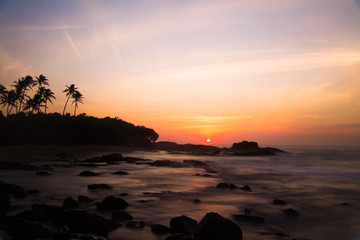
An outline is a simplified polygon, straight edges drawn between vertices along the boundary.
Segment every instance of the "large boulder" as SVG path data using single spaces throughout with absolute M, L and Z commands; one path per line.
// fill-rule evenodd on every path
M 17 218 L 20 218 L 26 220 L 32 221 L 45 222 L 49 221 L 49 218 L 44 215 L 44 214 L 37 210 L 33 209 L 29 210 L 26 210 L 21 212 L 16 215 Z
M 117 198 L 113 196 L 108 196 L 101 202 L 97 205 L 97 210 L 104 211 L 109 211 L 123 209 L 127 207 L 128 205 L 128 203 L 126 201 L 121 198 Z
M 70 197 L 66 198 L 63 202 L 63 207 L 66 208 L 72 209 L 80 207 L 80 203 L 72 198 Z
M 133 217 L 128 213 L 124 211 L 116 211 L 112 213 L 111 218 L 112 220 L 117 221 L 124 221 L 133 220 Z
M 0 181 L 0 193 L 10 194 L 11 195 L 16 198 L 22 198 L 26 197 L 28 193 L 27 192 L 25 189 L 17 185 L 13 184 L 8 184 Z
M 241 142 L 232 144 L 231 151 L 238 153 L 242 153 L 255 152 L 259 150 L 258 143 L 254 142 L 243 141 Z
M 171 232 L 174 233 L 186 233 L 191 234 L 195 233 L 196 230 L 198 225 L 197 221 L 184 215 L 181 216 L 173 218 L 170 220 Z
M 97 176 L 100 174 L 90 171 L 84 171 L 80 173 L 79 176 Z
M 106 155 L 101 156 L 101 160 L 108 162 L 112 162 L 123 161 L 123 157 L 119 152 L 118 154 L 114 154 Z
M 197 233 L 196 231 L 194 240 L 206 240 L 210 239 L 215 240 L 242 240 L 242 232 L 240 228 L 233 222 L 223 217 L 217 213 L 211 212 L 206 214 L 200 222 L 198 226 Z

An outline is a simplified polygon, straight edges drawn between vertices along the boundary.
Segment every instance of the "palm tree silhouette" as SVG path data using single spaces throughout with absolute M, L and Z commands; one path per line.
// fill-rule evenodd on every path
M 72 84 L 69 86 L 66 85 L 66 89 L 62 92 L 65 92 L 68 97 L 64 107 L 63 114 L 64 116 L 66 108 L 69 98 L 73 96 L 72 95 L 77 91 L 77 87 L 76 89 L 75 84 Z
M 16 112 L 19 112 L 21 109 L 22 104 L 25 102 L 26 92 L 34 86 L 34 81 L 32 77 L 31 76 L 27 76 L 21 78 L 16 81 L 14 81 L 14 85 L 12 85 L 15 89 L 16 96 L 16 100 L 15 101 L 17 102 L 16 107 Z
M 32 113 L 31 114 L 35 111 L 38 113 L 42 112 L 41 111 L 41 107 L 43 107 L 42 103 L 44 103 L 44 100 L 41 94 L 37 93 L 32 97 L 34 98 L 28 98 L 25 103 L 24 110 L 30 110 L 28 111 Z
M 38 83 L 39 87 L 39 88 L 43 86 L 44 85 L 49 86 L 49 82 L 47 81 L 49 81 L 45 76 L 41 74 L 42 75 L 40 75 L 37 77 L 36 78 L 35 85 L 37 85 Z
M 78 102 L 79 102 L 83 104 L 83 96 L 79 91 L 75 91 L 74 95 L 73 93 L 71 97 L 74 99 L 72 103 L 75 103 L 74 116 L 76 116 L 76 110 L 78 106 Z
M 14 106 L 16 109 L 17 105 L 17 95 L 15 90 L 12 90 L 8 91 L 4 90 L 1 95 L 0 100 L 0 105 L 3 105 L 5 108 L 7 105 L 7 115 L 9 115 L 13 108 Z
M 45 111 L 45 115 L 46 113 L 47 108 L 47 104 L 48 100 L 52 105 L 53 103 L 51 99 L 56 99 L 55 95 L 54 97 L 54 92 L 51 91 L 51 89 L 47 89 L 43 87 L 41 88 L 44 88 L 41 94 L 42 96 L 43 101 L 45 102 L 45 107 L 44 105 Z

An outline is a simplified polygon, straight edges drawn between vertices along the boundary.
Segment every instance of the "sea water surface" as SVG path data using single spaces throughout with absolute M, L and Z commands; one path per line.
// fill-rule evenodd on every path
M 131 229 L 120 227 L 109 235 L 109 239 L 136 240 L 145 239 L 164 240 L 168 235 L 157 236 L 151 232 L 149 224 L 163 224 L 169 226 L 170 219 L 177 216 L 185 215 L 199 221 L 207 212 L 215 212 L 237 223 L 242 230 L 244 240 L 281 239 L 339 240 L 360 240 L 360 147 L 292 147 L 286 146 L 282 148 L 290 153 L 270 157 L 218 156 L 199 156 L 183 154 L 172 154 L 162 151 L 151 152 L 139 151 L 124 153 L 125 156 L 156 160 L 169 160 L 182 162 L 184 160 L 197 160 L 207 162 L 216 173 L 207 174 L 203 168 L 183 168 L 157 167 L 144 164 L 103 164 L 96 167 L 75 166 L 70 168 L 63 168 L 64 160 L 59 160 L 55 157 L 42 160 L 42 164 L 49 164 L 55 171 L 49 176 L 35 176 L 34 172 L 17 170 L 8 171 L 0 170 L 0 181 L 16 184 L 28 189 L 38 189 L 40 194 L 30 196 L 22 200 L 12 199 L 12 204 L 16 206 L 9 215 L 14 215 L 36 203 L 44 203 L 61 206 L 64 199 L 70 197 L 76 199 L 78 195 L 85 195 L 99 202 L 109 195 L 119 196 L 123 193 L 128 194 L 122 197 L 130 204 L 126 210 L 138 221 L 145 221 L 147 225 L 144 229 Z M 253 224 L 239 221 L 233 218 L 233 214 L 244 214 L 245 209 L 251 210 L 251 215 L 264 217 L 266 224 Z M 215 188 L 219 182 L 232 183 L 239 187 L 247 185 L 251 187 L 252 192 L 246 192 L 239 189 L 232 190 Z M 115 187 L 111 190 L 89 191 L 86 185 L 94 183 L 105 183 Z M 74 157 L 79 160 L 91 157 L 114 153 L 114 152 L 83 153 Z M 111 213 L 97 212 L 93 204 L 84 205 L 80 208 L 110 218 Z M 79 173 L 86 170 L 97 172 L 100 176 L 90 177 L 79 177 Z M 282 211 L 290 208 L 297 210 L 299 217 L 286 216 Z M 274 199 L 284 200 L 287 204 L 282 206 L 272 204 Z M 125 171 L 130 174 L 118 176 L 110 174 L 118 170 Z M 194 199 L 200 199 L 202 203 L 195 203 Z

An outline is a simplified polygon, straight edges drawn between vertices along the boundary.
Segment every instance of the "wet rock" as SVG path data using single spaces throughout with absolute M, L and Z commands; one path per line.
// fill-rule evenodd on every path
M 183 160 L 183 165 L 189 167 L 202 168 L 206 169 L 210 167 L 209 166 L 207 163 L 197 160 Z
M 109 220 L 95 214 L 90 214 L 84 211 L 79 211 L 71 210 L 73 211 L 69 211 L 66 215 L 66 222 L 68 227 L 71 232 L 80 233 L 90 233 L 95 234 L 106 237 L 109 232 L 115 229 L 118 226 L 115 221 Z
M 113 187 L 107 184 L 91 184 L 90 186 L 89 184 L 87 188 L 90 190 L 101 189 L 105 189 L 109 190 L 114 188 Z
M 112 220 L 119 221 L 124 221 L 133 220 L 133 217 L 128 213 L 124 211 L 116 211 L 112 213 L 111 218 Z
M 8 211 L 9 210 L 11 205 L 9 200 L 9 196 L 7 194 L 3 193 L 0 192 L 0 215 L 5 215 Z
M 129 221 L 126 225 L 127 228 L 133 228 L 137 229 L 140 228 L 144 228 L 145 226 L 145 222 L 143 221 Z
M 295 210 L 291 208 L 287 209 L 286 209 L 282 211 L 285 215 L 293 217 L 298 217 L 299 215 L 299 213 Z
M 214 174 L 219 173 L 215 170 L 207 168 L 206 171 L 208 173 Z
M 206 240 L 210 239 L 215 240 L 242 240 L 242 232 L 238 225 L 231 221 L 214 212 L 210 212 L 205 215 L 200 222 L 196 233 L 195 234 L 195 240 Z
M 3 170 L 39 170 L 39 168 L 38 167 L 27 163 L 15 162 L 0 162 L 0 169 Z
M 343 203 L 340 205 L 345 206 L 350 206 L 350 204 L 348 203 Z
M 110 174 L 117 175 L 128 175 L 128 172 L 122 171 L 117 171 Z
M 32 190 L 27 190 L 28 195 L 38 194 L 41 192 L 39 190 L 35 189 L 30 189 Z
M 105 160 L 104 160 L 100 157 L 91 157 L 93 158 L 85 159 L 84 162 L 88 162 L 97 163 L 105 162 Z
M 132 157 L 125 157 L 122 159 L 128 163 L 132 163 L 147 162 L 151 160 L 138 158 Z
M 286 202 L 282 200 L 278 199 L 274 199 L 273 202 L 273 204 L 278 205 L 286 205 Z
M 60 229 L 52 225 L 47 224 L 43 223 L 26 221 L 21 221 L 13 225 L 8 228 L 8 231 L 14 239 L 29 239 L 33 240 L 38 239 L 50 239 L 58 233 Z
M 252 192 L 252 188 L 251 190 L 250 186 L 246 185 L 243 187 L 239 187 L 239 189 L 244 191 L 247 192 Z
M 245 208 L 243 212 L 245 212 L 243 213 L 247 215 L 251 214 L 251 210 L 247 208 Z
M 32 206 L 32 209 L 40 212 L 47 217 L 52 220 L 56 219 L 60 216 L 62 216 L 62 212 L 63 210 L 61 207 L 49 205 L 43 204 L 36 204 Z
M 97 176 L 100 174 L 90 171 L 84 171 L 80 173 L 79 176 Z
M 105 155 L 101 156 L 101 160 L 108 162 L 112 162 L 123 161 L 123 157 L 122 154 L 118 153 L 119 154 L 115 154 Z
M 85 196 L 80 195 L 79 197 L 78 195 L 78 202 L 85 203 L 89 203 L 95 201 Z
M 16 198 L 23 198 L 27 196 L 27 191 L 23 188 L 17 185 L 13 184 L 8 184 L 0 181 L 0 193 L 8 194 L 11 195 Z
M 228 184 L 229 183 L 220 183 L 215 187 L 225 189 L 230 189 L 234 190 L 232 189 L 237 189 L 237 186 L 232 183 Z
M 92 168 L 100 166 L 101 165 L 99 165 L 95 163 L 79 163 L 78 166 L 88 167 Z
M 194 199 L 193 202 L 196 203 L 200 203 L 203 202 L 199 199 Z
M 265 223 L 265 220 L 261 217 L 248 215 L 236 214 L 238 215 L 233 215 L 233 217 L 237 220 L 246 222 L 251 223 L 259 224 L 260 223 Z
M 24 220 L 34 221 L 45 222 L 49 221 L 49 218 L 44 215 L 44 214 L 37 210 L 33 209 L 25 211 L 23 211 L 16 215 L 17 218 L 26 219 Z
M 167 237 L 165 240 L 193 240 L 192 236 L 190 234 L 182 233 L 177 233 L 173 234 Z
M 46 171 L 37 171 L 35 174 L 35 175 L 40 176 L 48 176 L 52 174 Z
M 97 205 L 97 210 L 104 211 L 109 211 L 123 209 L 127 207 L 128 205 L 128 203 L 124 200 L 121 198 L 117 198 L 113 196 L 108 196 L 110 197 L 106 197 L 101 203 Z
M 80 203 L 72 198 L 70 197 L 66 198 L 63 202 L 63 207 L 66 208 L 72 209 L 80 207 Z
M 151 231 L 155 233 L 156 234 L 161 235 L 165 234 L 170 233 L 171 229 L 168 227 L 164 225 L 160 224 L 155 224 L 151 226 Z
M 163 167 L 167 167 L 180 168 L 185 167 L 182 163 L 174 161 L 166 160 L 157 160 L 151 163 L 148 164 L 152 166 Z
M 174 233 L 187 233 L 191 234 L 195 233 L 196 230 L 198 225 L 197 221 L 184 215 L 181 216 L 173 218 L 170 220 L 171 232 Z

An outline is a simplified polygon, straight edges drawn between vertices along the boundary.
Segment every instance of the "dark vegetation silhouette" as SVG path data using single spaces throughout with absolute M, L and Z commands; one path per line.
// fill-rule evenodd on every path
M 27 114 L 22 112 L 9 115 L 6 117 L 0 117 L 1 134 L 0 145 L 38 144 L 67 144 L 71 145 L 86 144 L 111 145 L 137 147 L 150 147 L 158 138 L 158 134 L 152 129 L 141 126 L 136 126 L 132 124 L 116 118 L 99 118 L 88 116 L 81 114 L 77 116 L 68 116 L 57 113 L 43 114 L 45 113 L 33 114 Z

